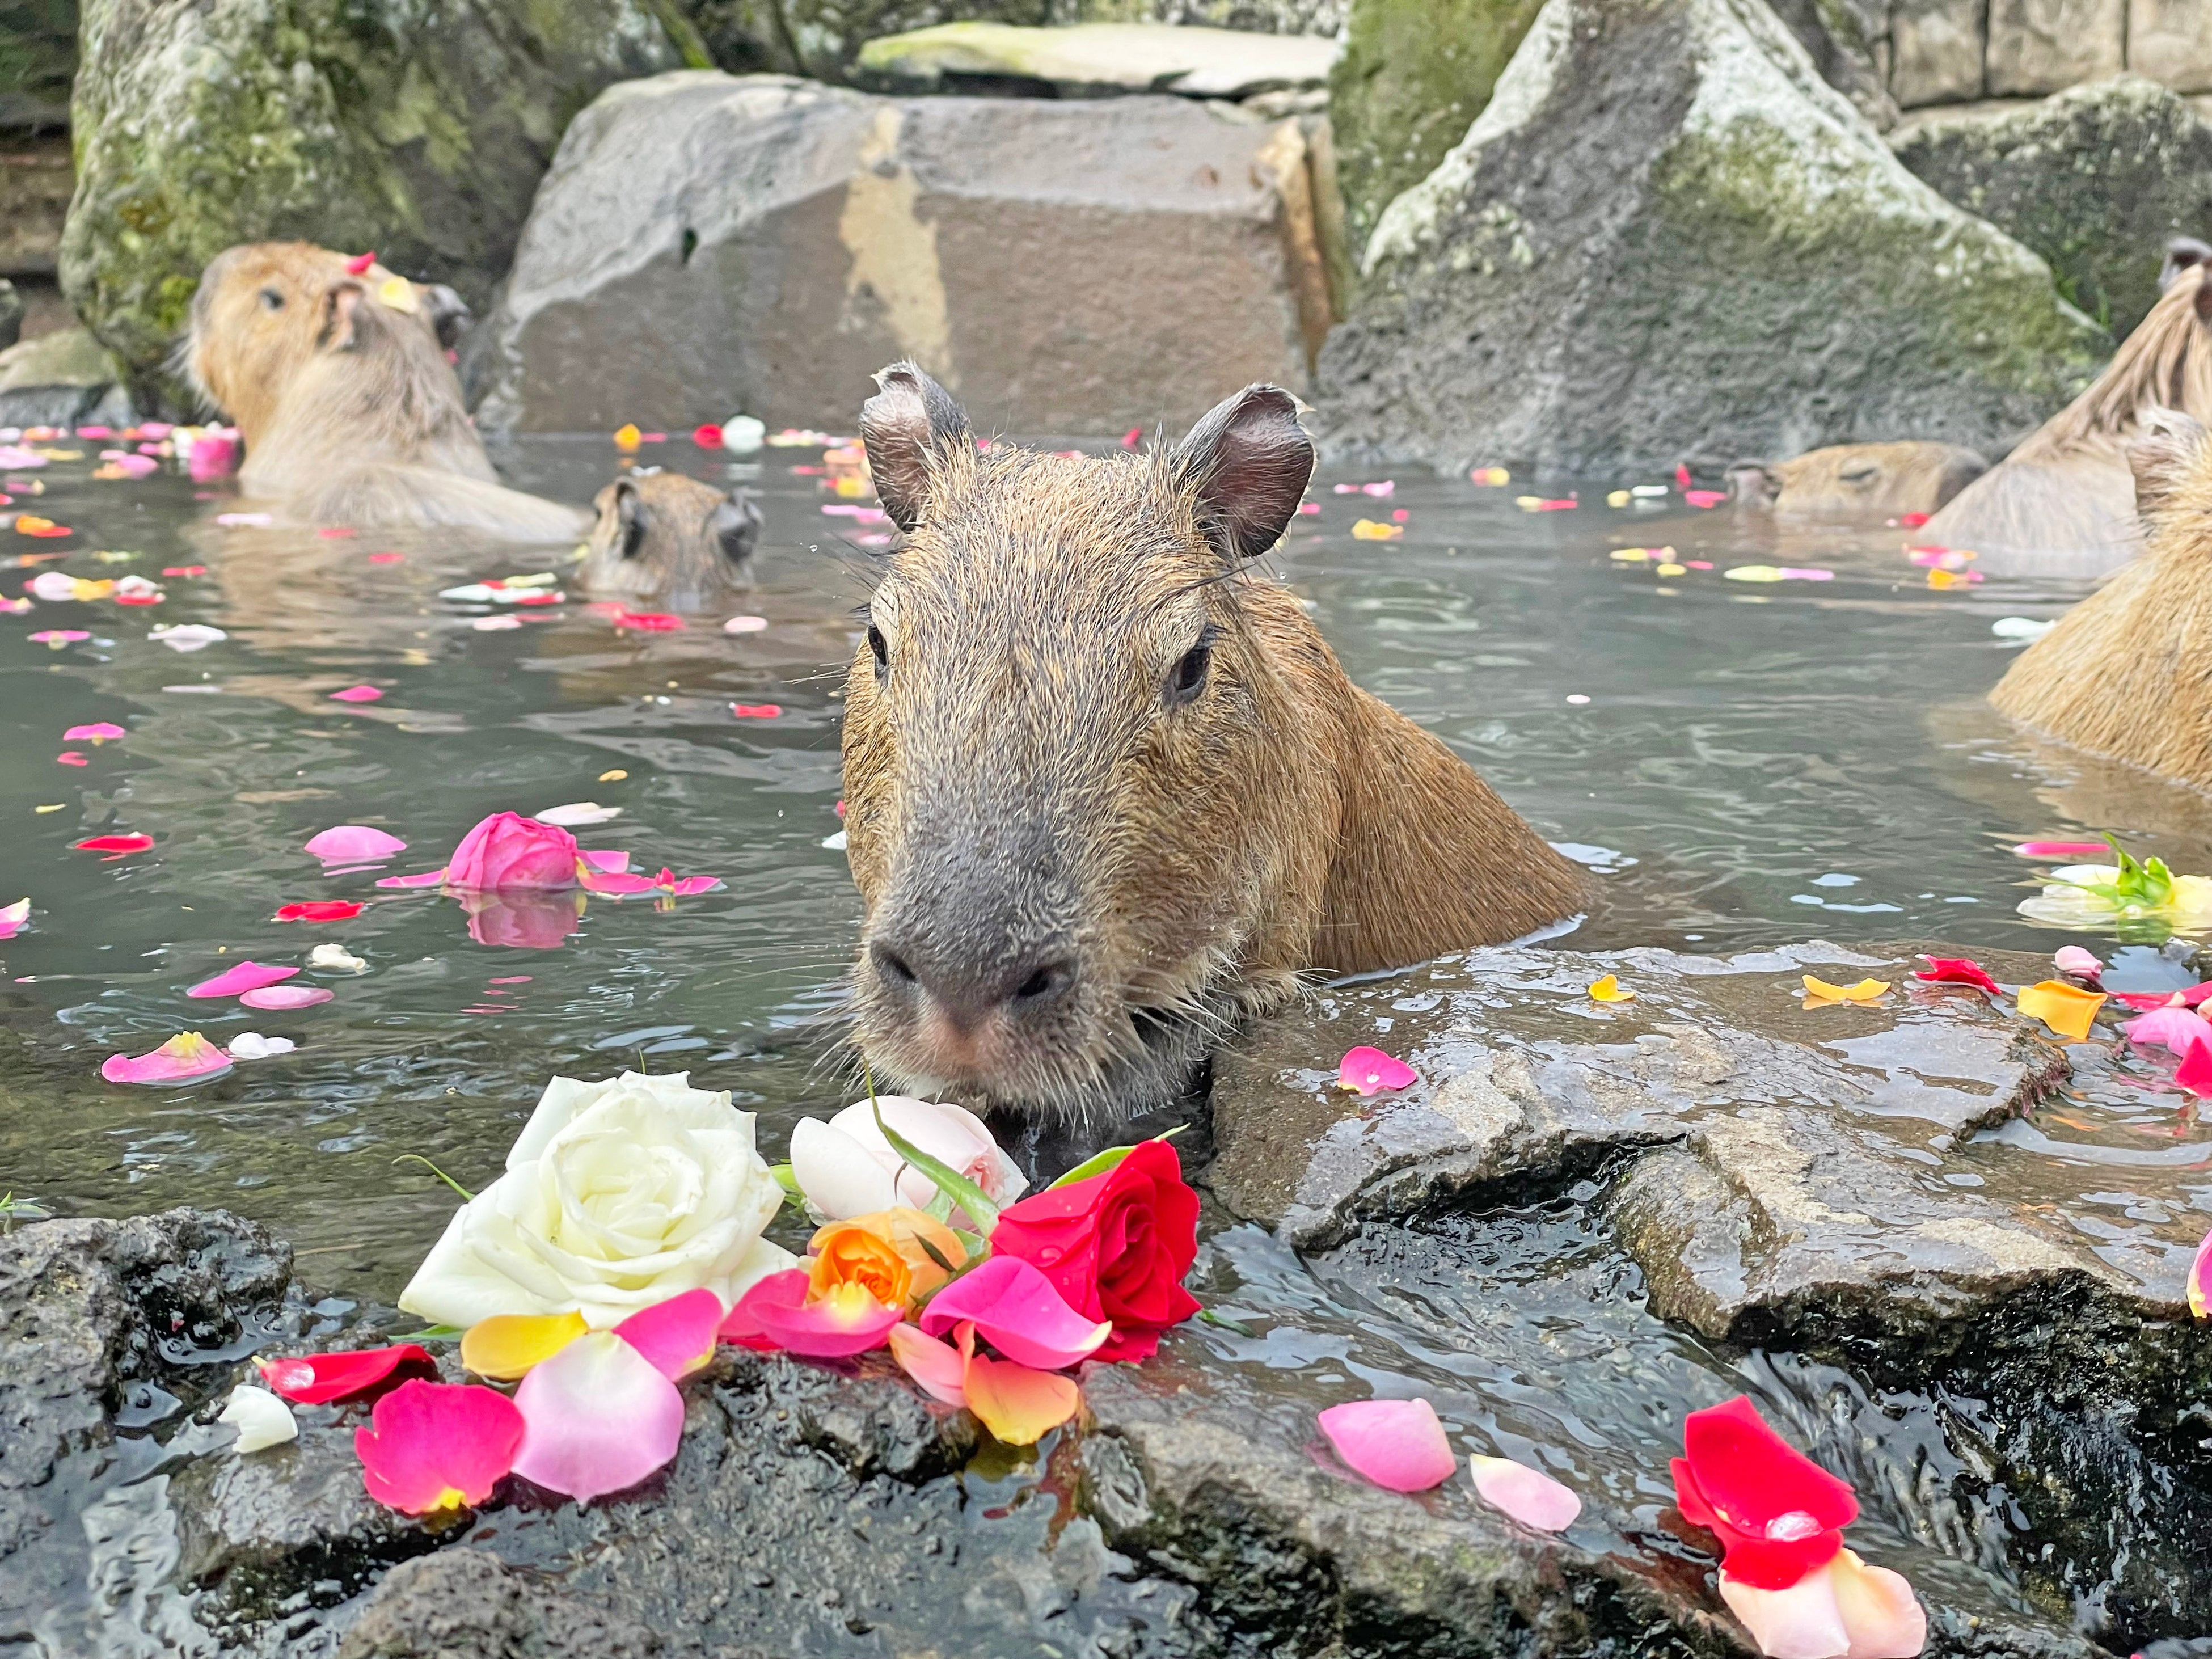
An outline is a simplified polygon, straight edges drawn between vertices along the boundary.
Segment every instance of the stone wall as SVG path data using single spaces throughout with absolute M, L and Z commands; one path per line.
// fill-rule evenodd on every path
M 1869 47 L 1875 69 L 1899 107 L 2053 94 L 2085 82 L 2130 70 L 2183 93 L 2212 93 L 2212 6 L 2204 0 L 1813 0 L 1820 9 L 1847 20 Z

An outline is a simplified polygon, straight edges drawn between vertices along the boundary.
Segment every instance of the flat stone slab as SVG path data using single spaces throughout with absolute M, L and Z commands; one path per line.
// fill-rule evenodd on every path
M 858 62 L 862 76 L 891 91 L 957 91 L 975 79 L 1042 82 L 1063 97 L 1151 92 L 1201 98 L 1240 99 L 1264 92 L 1322 88 L 1340 48 L 1336 41 L 1319 37 L 1152 23 L 1089 23 L 1051 29 L 968 20 L 880 38 L 864 46 Z

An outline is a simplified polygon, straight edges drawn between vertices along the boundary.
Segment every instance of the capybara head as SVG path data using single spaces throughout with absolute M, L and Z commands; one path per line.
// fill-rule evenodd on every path
M 980 454 L 964 415 L 945 390 L 909 363 L 885 370 L 860 423 L 881 502 L 907 537 L 873 593 L 848 679 L 844 749 L 849 860 L 868 909 L 853 990 L 860 1044 L 880 1080 L 1068 1120 L 1109 1117 L 1169 1094 L 1222 1024 L 1222 986 L 1285 902 L 1285 870 L 1310 863 L 1310 826 L 1328 814 L 1301 785 L 1321 735 L 1302 729 L 1291 678 L 1333 657 L 1285 588 L 1242 579 L 1246 562 L 1273 547 L 1296 511 L 1315 459 L 1288 392 L 1256 385 L 1220 404 L 1171 452 L 1072 459 L 996 444 Z
M 1781 463 L 1744 463 L 1729 471 L 1730 495 L 1741 505 L 1770 507 L 1784 517 L 1866 517 L 1934 513 L 1989 468 L 1989 462 L 1977 451 L 1947 443 L 1911 441 L 1835 446 L 1817 449 Z
M 356 272 L 348 256 L 306 243 L 270 243 L 235 246 L 209 263 L 194 298 L 185 353 L 185 369 L 205 395 L 237 422 L 249 449 L 265 431 L 284 395 L 319 356 L 361 348 L 364 331 L 373 324 L 389 329 L 416 355 L 428 355 L 439 362 L 469 320 L 468 308 L 449 287 L 409 283 L 374 263 Z
M 580 574 L 585 586 L 594 590 L 632 596 L 656 596 L 689 603 L 710 602 L 718 592 L 751 585 L 752 556 L 763 524 L 763 514 L 750 493 L 742 489 L 725 492 L 683 474 L 653 471 L 618 477 L 595 497 L 596 517 Z

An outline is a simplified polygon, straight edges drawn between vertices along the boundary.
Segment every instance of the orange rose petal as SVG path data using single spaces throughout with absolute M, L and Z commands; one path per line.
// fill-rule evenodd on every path
M 2015 1002 L 2019 1012 L 2040 1020 L 2051 1031 L 2070 1041 L 2084 1041 L 2090 1032 L 2096 1013 L 2107 999 L 2104 993 L 2093 993 L 2057 981 L 2047 981 L 2020 989 Z
M 1592 999 L 1600 1002 L 1619 1002 L 1634 1000 L 1635 993 L 1620 988 L 1616 975 L 1608 974 L 1588 986 L 1588 994 Z
M 1805 996 L 1819 1003 L 1838 1002 L 1869 1003 L 1876 1000 L 1892 988 L 1889 982 L 1864 979 L 1849 987 L 1836 986 L 1808 974 L 1801 977 Z
M 908 1298 L 915 1300 L 927 1297 L 946 1282 L 951 1274 L 965 1264 L 968 1254 L 952 1229 L 921 1211 L 902 1206 L 830 1223 L 818 1230 L 808 1246 L 810 1252 L 819 1252 L 825 1238 L 844 1227 L 860 1228 L 889 1244 L 903 1259 L 912 1278 Z
M 1029 1445 L 1074 1416 L 1081 1403 L 1079 1387 L 1067 1377 L 978 1354 L 968 1360 L 963 1386 L 968 1407 L 998 1441 L 1009 1445 Z
M 521 1377 L 539 1363 L 555 1355 L 588 1329 L 580 1311 L 551 1316 L 496 1316 L 477 1322 L 463 1336 L 459 1354 L 467 1370 L 490 1380 L 512 1380 Z

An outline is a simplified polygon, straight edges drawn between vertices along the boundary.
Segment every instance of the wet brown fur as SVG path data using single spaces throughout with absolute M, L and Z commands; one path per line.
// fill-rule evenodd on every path
M 2063 616 L 2055 628 L 2024 651 L 1990 696 L 1991 703 L 2008 716 L 2075 748 L 2133 764 L 2201 790 L 2212 791 L 2212 445 L 2200 423 L 2175 411 L 2148 410 L 2129 450 L 2148 530 L 2147 553 Z
M 1069 459 L 998 445 L 979 456 L 963 427 L 926 459 L 927 509 L 890 563 L 869 610 L 890 666 L 864 641 L 848 672 L 843 757 L 850 865 L 869 911 L 854 985 L 859 1044 L 878 1081 L 1073 1121 L 1109 1121 L 1170 1099 L 1237 1021 L 1283 1005 L 1304 977 L 1389 968 L 1526 933 L 1583 905 L 1585 880 L 1438 739 L 1352 684 L 1291 591 L 1210 538 L 1200 485 L 1174 453 Z M 887 945 L 945 957 L 952 975 L 996 974 L 1006 960 L 1059 951 L 1075 964 L 1072 986 L 1034 1019 L 1000 1011 L 964 1026 L 902 986 L 878 957 Z M 1212 640 L 1210 671 L 1194 701 L 1172 704 L 1165 693 L 1201 634 Z M 878 483 L 892 507 L 897 475 L 863 413 Z M 1282 517 L 1293 511 L 1312 462 L 1303 433 Z M 1280 535 L 1280 520 L 1245 533 L 1255 553 Z
M 1731 492 L 1741 505 L 1771 507 L 1778 518 L 1815 519 L 1867 516 L 1893 517 L 1912 513 L 1933 514 L 1989 469 L 1989 462 L 1978 452 L 1959 446 L 1933 441 L 1903 441 L 1828 446 L 1779 463 L 1747 465 L 1730 471 Z
M 248 495 L 276 502 L 285 518 L 304 523 L 467 527 L 521 541 L 562 541 L 580 535 L 588 520 L 577 510 L 501 486 L 467 413 L 431 316 L 420 306 L 412 313 L 386 305 L 377 293 L 392 274 L 376 265 L 359 277 L 347 272 L 345 256 L 304 243 L 259 243 L 231 248 L 209 264 L 194 302 L 185 362 L 203 392 L 238 424 L 246 451 L 240 483 Z
M 705 605 L 753 583 L 752 553 L 762 524 L 760 510 L 747 490 L 725 492 L 684 474 L 656 471 L 621 477 L 602 489 L 594 502 L 595 517 L 580 577 L 586 588 L 634 598 L 652 597 L 681 604 Z
M 2095 575 L 2119 568 L 2143 550 L 2142 532 L 2124 445 L 2136 428 L 2140 411 L 2154 405 L 2178 410 L 2200 421 L 2212 422 L 2212 327 L 2206 322 L 2212 299 L 2206 266 L 2194 265 L 2176 271 L 2168 288 L 2094 384 L 1931 520 L 1920 533 L 1927 543 L 1976 551 L 1980 569 L 1995 574 Z

